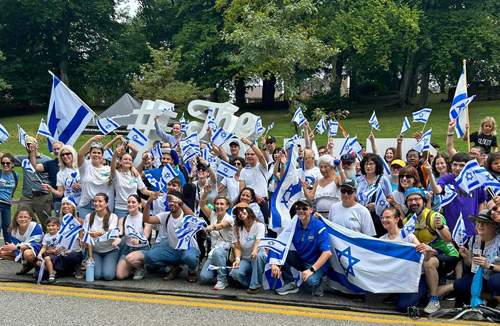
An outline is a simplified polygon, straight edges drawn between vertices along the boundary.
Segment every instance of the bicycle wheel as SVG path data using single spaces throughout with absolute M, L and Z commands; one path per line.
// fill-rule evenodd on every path
M 462 313 L 465 309 L 463 308 L 453 308 L 449 309 L 443 309 L 430 314 L 428 316 L 429 319 L 444 319 L 449 320 L 456 317 L 458 315 Z

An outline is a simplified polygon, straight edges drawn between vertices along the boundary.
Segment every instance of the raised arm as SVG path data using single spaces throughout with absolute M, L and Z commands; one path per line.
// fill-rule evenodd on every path
M 85 161 L 85 156 L 87 152 L 88 152 L 90 148 L 92 143 L 96 141 L 101 141 L 104 137 L 104 135 L 96 135 L 92 137 L 80 148 L 77 155 L 78 159 L 78 167 L 82 166 Z
M 259 160 L 259 162 L 262 166 L 267 167 L 267 160 L 263 154 L 258 147 L 259 146 L 255 146 L 251 141 L 244 137 L 244 138 L 241 139 L 242 142 L 250 147 L 254 152 L 257 156 Z
M 400 133 L 397 137 L 397 143 L 395 157 L 394 159 L 402 159 L 402 149 L 403 135 L 401 134 Z
M 372 147 L 372 151 L 374 154 L 378 154 L 378 150 L 375 143 L 375 138 L 373 133 L 371 132 L 370 131 L 369 139 Z
M 159 197 L 157 193 L 152 193 L 150 197 L 148 199 L 144 207 L 143 212 L 143 221 L 144 223 L 155 224 L 160 224 L 160 221 L 158 217 L 150 215 L 150 204 Z
M 309 123 L 307 120 L 303 123 L 304 137 L 305 145 L 305 149 L 311 149 L 311 141 L 309 133 Z
M 29 159 L 31 164 L 35 169 L 36 171 L 41 172 L 45 172 L 45 170 L 43 166 L 43 164 L 38 164 L 36 161 L 36 154 L 38 150 L 38 143 L 31 143 L 29 147 L 30 152 L 29 153 Z
M 432 172 L 432 168 L 429 162 L 427 161 L 426 161 L 422 164 L 424 164 L 424 168 L 425 168 L 429 176 L 429 184 L 434 195 L 438 195 L 442 193 L 443 191 L 442 187 L 436 183 L 434 176 L 434 175 Z
M 113 152 L 113 156 L 110 165 L 110 177 L 109 175 L 110 180 L 113 180 L 115 178 L 116 174 L 116 170 L 117 160 L 116 160 L 118 156 L 118 148 Z
M 454 139 L 453 141 L 455 126 L 456 128 L 456 120 L 451 120 L 448 126 L 448 131 L 446 141 L 446 148 L 449 154 L 449 156 L 450 158 L 454 156 L 457 152 L 457 151 L 454 147 Z

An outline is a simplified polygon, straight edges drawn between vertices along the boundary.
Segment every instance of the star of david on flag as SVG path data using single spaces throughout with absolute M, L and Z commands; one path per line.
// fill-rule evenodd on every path
M 173 167 L 169 164 L 166 164 L 163 169 L 162 172 L 162 180 L 165 184 L 166 185 L 174 178 L 177 176 L 178 176 L 178 172 L 172 168 Z
M 322 134 L 326 131 L 326 127 L 324 117 L 323 115 L 320 120 L 318 122 L 315 128 L 315 129 L 318 133 Z
M 287 245 L 286 243 L 278 240 L 279 239 L 267 238 L 262 238 L 259 243 L 258 247 L 256 248 L 266 248 L 274 252 L 280 256 L 282 256 L 284 252 Z
M 306 118 L 304 116 L 301 108 L 300 108 L 298 109 L 297 109 L 293 117 L 291 122 L 295 122 L 297 123 L 299 127 L 306 121 Z
M 217 174 L 227 178 L 234 178 L 234 177 L 237 172 L 237 168 L 231 165 L 226 162 L 221 160 L 221 161 L 217 169 Z
M 221 146 L 234 136 L 234 134 L 226 131 L 221 127 L 219 127 L 215 133 L 213 135 L 211 140 L 213 144 L 217 146 Z
M 375 210 L 377 215 L 382 216 L 382 214 L 383 210 L 390 206 L 388 202 L 384 193 L 380 187 L 375 198 Z
M 455 180 L 459 186 L 461 188 L 468 193 L 482 185 L 478 179 L 475 173 L 475 169 L 480 167 L 476 160 L 470 160 L 465 166 L 459 175 Z
M 201 152 L 200 151 L 200 144 L 199 140 L 198 135 L 197 133 L 192 133 L 192 134 L 185 138 L 180 141 L 180 146 L 182 150 L 183 154 L 187 149 L 187 148 L 191 148 L 197 153 Z
M 431 127 L 425 134 L 424 133 L 420 139 L 412 148 L 422 154 L 425 151 L 429 151 L 430 147 L 432 133 L 432 129 Z
M 181 132 L 182 134 L 186 134 L 188 130 L 189 126 L 189 121 L 185 122 L 185 125 L 182 127 Z
M 375 111 L 373 111 L 373 113 L 369 121 L 369 124 L 375 129 L 379 131 L 380 131 L 380 127 L 378 121 Z
M 464 219 L 461 212 L 458 220 L 453 231 L 452 236 L 453 239 L 458 246 L 464 245 L 467 241 L 468 237 Z
M 58 240 L 58 243 L 60 246 L 71 250 L 74 242 L 78 236 L 79 231 L 83 229 L 82 225 L 78 221 L 74 216 L 70 214 L 66 214 L 63 218 L 60 229 L 57 233 L 61 235 Z
M 458 137 L 459 138 L 463 137 L 466 131 L 465 125 L 467 124 L 466 108 L 475 97 L 475 95 L 468 98 L 467 92 L 467 88 L 466 71 L 465 64 L 458 83 L 456 89 L 450 110 L 449 114 L 450 120 L 456 119 L 456 125 L 455 129 Z
M 0 124 L 0 144 L 4 143 L 9 137 L 9 134 L 3 125 Z
M 109 133 L 114 131 L 115 129 L 119 128 L 119 126 L 113 119 L 109 118 L 103 118 L 101 119 L 97 119 L 97 125 L 100 131 L 105 135 L 109 134 Z
M 146 237 L 140 232 L 137 231 L 133 226 L 129 225 L 127 225 L 126 228 L 126 234 L 132 237 L 133 237 L 137 238 L 140 242 L 145 243 L 149 242 L 148 241 Z
M 403 227 L 400 232 L 403 239 L 407 237 L 409 234 L 413 233 L 416 227 L 416 224 L 417 218 L 416 214 L 412 214 L 414 215 L 409 219 L 408 220 Z
M 432 109 L 426 108 L 423 109 L 412 113 L 413 118 L 413 122 L 418 122 L 427 123 L 429 117 L 432 111 Z
M 142 132 L 135 128 L 132 128 L 132 129 L 126 137 L 125 139 L 136 144 L 141 147 L 146 145 L 147 143 L 147 139 L 145 135 Z

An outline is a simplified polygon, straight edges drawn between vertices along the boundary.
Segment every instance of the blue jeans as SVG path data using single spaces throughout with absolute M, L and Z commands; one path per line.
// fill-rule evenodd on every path
M 294 282 L 294 278 L 290 268 L 293 267 L 299 271 L 303 271 L 308 269 L 314 264 L 303 261 L 298 255 L 296 251 L 289 250 L 286 261 L 282 268 L 282 276 L 285 284 L 289 283 Z M 324 272 L 322 268 L 318 268 L 303 284 L 314 289 L 320 285 Z
M 11 221 L 11 205 L 3 203 L 0 203 L 0 214 L 1 228 L 3 232 L 4 241 L 5 243 L 9 242 L 10 244 L 11 240 L 10 235 L 8 231 L 7 230 L 10 225 Z
M 58 217 L 59 218 L 61 206 L 62 204 L 61 200 L 56 201 L 55 202 L 53 197 L 53 199 L 53 204 L 54 212 L 54 216 Z
M 229 275 L 235 280 L 241 283 L 242 285 L 251 289 L 256 289 L 260 287 L 262 283 L 262 278 L 267 258 L 266 254 L 260 250 L 257 259 L 240 259 L 239 269 L 232 269 Z
M 114 211 L 115 215 L 116 214 L 118 218 L 119 219 L 128 215 L 129 214 L 128 210 L 125 209 L 125 210 L 115 208 Z
M 93 258 L 95 263 L 94 272 L 94 279 L 97 280 L 103 279 L 109 281 L 114 280 L 116 273 L 116 269 L 118 261 L 119 251 L 117 248 L 109 252 L 101 253 L 93 252 Z
M 216 271 L 208 270 L 209 265 L 212 265 L 222 267 L 226 266 L 226 263 L 228 255 L 228 251 L 224 249 L 216 248 L 213 252 L 211 257 L 207 259 L 204 265 L 200 274 L 200 279 L 201 277 L 202 282 L 213 282 L 216 278 L 218 282 L 227 283 L 227 273 L 225 269 L 219 269 Z
M 78 214 L 80 218 L 85 219 L 87 215 L 94 211 L 94 204 L 92 199 L 87 205 L 83 206 L 78 206 L 77 209 Z
M 401 293 L 398 298 L 397 305 L 397 309 L 401 312 L 407 312 L 408 308 L 409 307 L 418 305 L 421 298 L 428 294 L 428 289 L 425 274 L 422 274 L 420 279 L 419 284 L 418 292 L 414 293 Z
M 190 273 L 195 273 L 199 262 L 200 251 L 196 248 L 192 248 L 188 250 L 177 250 L 170 247 L 168 241 L 164 241 L 157 245 L 156 245 L 146 253 L 145 257 L 146 267 L 148 271 L 155 271 L 168 266 L 179 265 L 187 265 Z

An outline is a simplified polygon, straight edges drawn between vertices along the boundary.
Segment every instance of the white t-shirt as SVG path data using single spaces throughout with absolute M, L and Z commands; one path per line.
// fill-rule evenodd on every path
M 335 204 L 330 208 L 329 215 L 328 219 L 333 222 L 355 231 L 371 236 L 375 236 L 376 234 L 375 228 L 369 210 L 365 207 L 358 203 L 352 207 L 346 208 L 342 205 L 342 202 L 338 202 L 340 203 Z
M 237 181 L 233 178 L 226 178 L 226 177 L 222 179 L 221 184 L 225 186 L 227 189 L 227 195 L 230 199 L 232 203 L 233 202 L 236 201 L 239 195 L 239 181 Z
M 217 248 L 229 250 L 231 245 L 233 242 L 233 234 L 234 218 L 226 213 L 221 222 L 226 221 L 230 224 L 231 227 L 220 230 L 210 232 L 211 239 L 212 243 L 212 249 L 209 255 L 211 257 L 213 250 Z M 210 225 L 214 225 L 218 223 L 217 220 L 217 213 L 214 211 L 212 211 L 209 217 Z
M 79 206 L 82 207 L 86 205 L 92 200 L 96 194 L 102 192 L 107 194 L 110 198 L 110 210 L 112 210 L 111 204 L 112 202 L 114 207 L 114 202 L 111 198 L 115 196 L 109 196 L 114 192 L 112 186 L 108 184 L 110 172 L 110 166 L 103 166 L 99 168 L 94 167 L 91 163 L 90 160 L 86 160 L 79 169 L 80 173 L 80 177 L 82 186 L 82 195 L 80 201 Z
M 155 215 L 159 220 L 160 221 L 158 231 L 158 233 L 156 237 L 155 243 L 162 243 L 160 242 L 165 241 L 169 238 L 168 237 L 166 229 L 166 221 L 168 217 L 171 214 L 169 210 L 168 212 L 163 212 Z
M 212 184 L 212 183 L 209 177 L 206 182 L 207 183 L 212 185 L 212 187 L 207 197 L 207 203 L 214 205 L 215 198 L 218 196 L 218 190 L 217 185 Z M 203 196 L 204 192 L 204 188 L 200 186 L 199 185 L 197 181 L 196 180 L 193 184 L 195 185 L 197 191 L 196 192 L 196 199 L 197 203 L 199 203 L 202 196 Z
M 103 225 L 103 219 L 96 214 L 93 223 L 90 227 L 90 232 L 97 231 L 101 231 L 105 232 L 105 233 L 114 229 L 117 227 L 118 217 L 112 212 L 109 218 L 108 230 L 104 230 Z M 111 240 L 96 242 L 92 248 L 93 252 L 101 253 L 105 253 L 116 249 L 112 247 L 112 244 L 115 239 L 109 239 Z M 84 222 L 83 229 L 86 230 L 89 225 L 90 215 L 92 214 L 87 214 Z M 97 238 L 92 238 L 95 240 Z
M 413 239 L 417 238 L 416 237 L 413 233 L 408 234 L 405 238 L 402 238 L 402 236 L 400 232 L 397 237 L 394 239 L 389 239 L 387 234 L 384 235 L 379 238 L 382 239 L 386 239 L 392 241 L 402 242 L 413 243 Z
M 78 169 L 65 168 L 57 173 L 57 181 L 56 186 L 62 186 L 64 189 L 64 197 L 73 197 L 78 205 L 80 201 L 82 190 L 80 189 L 76 191 L 72 189 L 72 186 L 77 183 L 80 183 L 80 174 Z
M 168 219 L 168 222 L 166 232 L 166 236 L 169 242 L 169 246 L 174 249 L 175 249 L 178 243 L 178 237 L 175 231 L 181 228 L 184 218 L 184 214 L 182 211 L 181 214 L 177 219 L 172 216 Z M 165 213 L 161 213 L 157 215 L 163 225 L 165 225 L 166 221 L 168 217 L 171 213 L 167 212 Z M 194 235 L 190 242 L 191 248 L 199 249 L 196 239 Z
M 57 233 L 53 235 L 51 235 L 48 233 L 46 233 L 43 238 L 42 243 L 42 245 L 46 246 L 46 248 L 47 250 L 56 249 L 59 247 L 59 239 L 61 236 L 61 235 Z
M 315 166 L 316 167 L 310 168 L 312 169 L 304 170 L 302 173 L 302 180 L 306 181 L 310 186 L 313 186 L 315 182 L 321 178 L 322 178 L 322 176 L 319 168 Z
M 244 259 L 251 259 L 251 253 L 253 252 L 255 241 L 261 239 L 265 237 L 265 224 L 254 221 L 249 232 L 247 232 L 244 226 L 239 227 L 238 231 L 239 233 L 239 239 L 233 238 L 233 244 L 239 241 L 241 250 L 241 257 Z
M 132 216 L 128 214 L 124 225 L 123 225 L 126 242 L 126 245 L 130 247 L 144 247 L 148 245 L 148 243 L 141 243 L 137 245 L 132 244 L 132 240 L 134 237 L 129 236 L 129 228 L 127 228 L 127 226 L 131 226 L 132 227 L 138 232 L 142 234 L 144 230 L 143 225 L 143 214 L 139 212 L 137 216 Z
M 252 188 L 255 191 L 256 195 L 266 198 L 268 197 L 267 188 L 267 181 L 266 177 L 267 173 L 266 167 L 261 165 L 259 162 L 255 167 L 251 167 L 248 165 L 244 168 L 242 170 L 240 174 L 240 182 L 244 181 L 246 187 Z
M 121 172 L 117 171 L 113 180 L 113 184 L 115 192 L 115 209 L 127 210 L 127 205 L 128 197 L 133 194 L 137 194 L 137 189 L 141 190 L 145 188 L 145 186 L 140 176 L 136 177 L 130 172 Z

